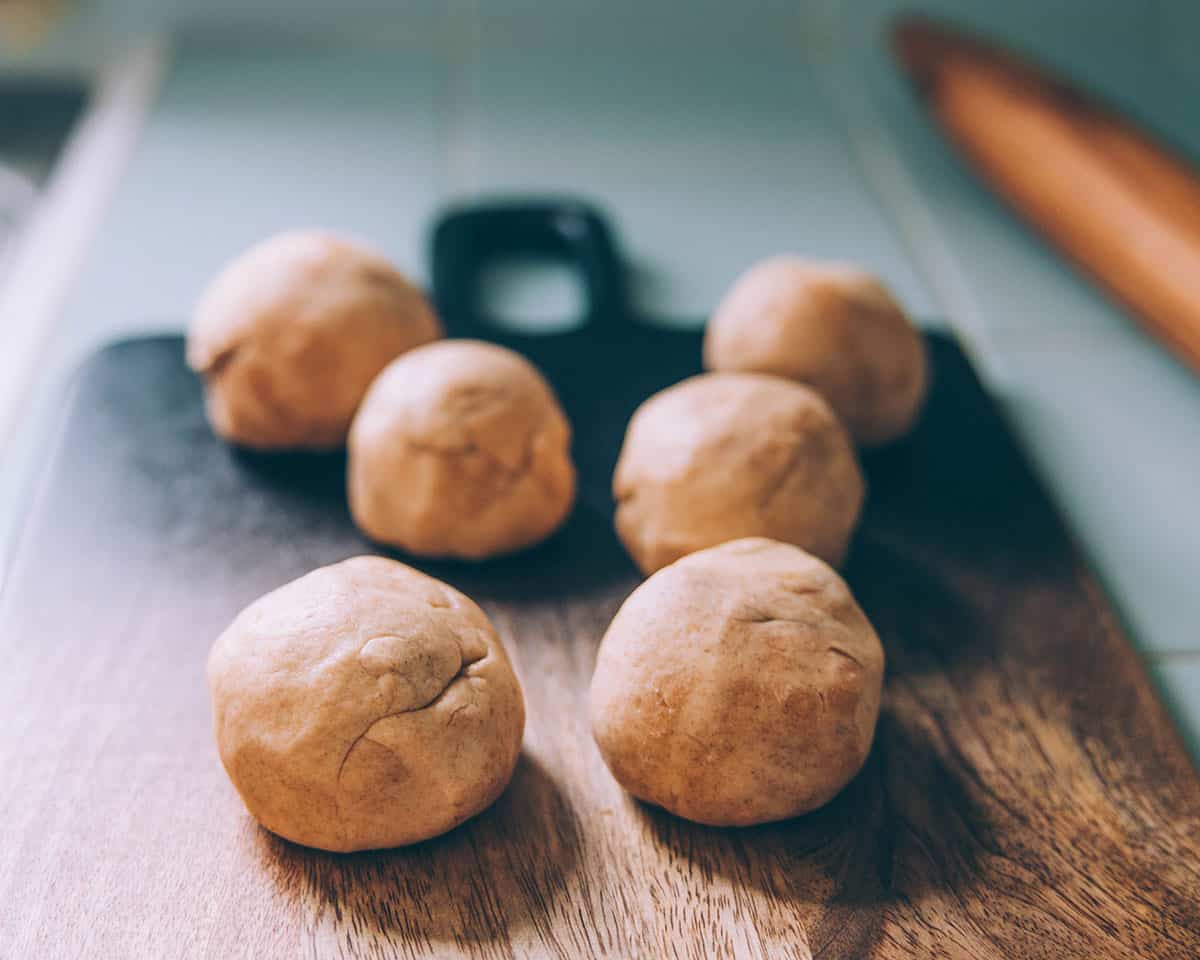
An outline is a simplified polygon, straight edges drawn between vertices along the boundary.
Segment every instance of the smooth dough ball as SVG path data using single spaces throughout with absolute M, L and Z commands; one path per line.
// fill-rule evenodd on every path
M 391 360 L 407 350 L 442 336 L 441 326 L 424 295 L 383 258 L 344 239 L 319 231 L 295 231 L 278 235 L 251 248 L 228 265 L 207 288 L 195 311 L 187 339 L 187 363 L 205 379 L 207 415 L 216 433 L 234 443 L 263 450 L 296 448 L 325 449 L 341 447 L 353 416 L 370 383 Z
M 420 555 L 478 559 L 511 552 L 538 542 L 558 528 L 570 512 L 576 491 L 576 473 L 569 454 L 571 429 L 551 388 L 530 362 L 511 350 L 481 341 L 451 340 L 419 348 L 397 359 L 374 381 L 353 424 L 349 440 L 348 488 L 351 509 L 357 525 L 369 538 Z
M 783 255 L 763 261 L 742 275 L 723 299 L 709 322 L 704 341 L 705 366 L 710 370 L 767 372 L 810 384 L 825 397 L 859 444 L 870 447 L 885 444 L 907 433 L 917 418 L 927 387 L 927 361 L 922 337 L 890 294 L 873 275 L 847 264 L 817 262 Z
M 332 851 L 384 848 L 413 843 L 445 832 L 489 806 L 509 783 L 519 754 L 524 724 L 523 693 L 491 622 L 471 600 L 447 585 L 390 559 L 363 556 L 318 569 L 262 597 L 244 610 L 214 643 L 207 670 L 219 756 L 249 811 L 267 829 L 296 843 Z
M 651 576 L 625 601 L 602 640 L 590 692 L 591 725 L 602 756 L 617 781 L 633 795 L 687 819 L 711 825 L 743 826 L 789 818 L 815 809 L 832 799 L 862 768 L 871 745 L 880 703 L 884 657 L 877 635 L 840 577 L 824 563 L 794 546 L 751 537 L 692 554 Z
M 617 532 L 641 570 L 648 574 L 689 553 L 743 536 L 762 536 L 793 543 L 836 565 L 842 560 L 858 518 L 864 494 L 864 483 L 849 437 L 824 400 L 810 388 L 777 377 L 755 374 L 710 373 L 690 378 L 651 397 L 633 414 L 614 475 Z

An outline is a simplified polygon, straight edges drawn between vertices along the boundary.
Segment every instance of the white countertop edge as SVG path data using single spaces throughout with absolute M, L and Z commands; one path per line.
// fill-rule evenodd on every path
M 0 330 L 4 330 L 5 348 L 0 354 L 0 452 L 9 447 L 20 408 L 61 313 L 62 304 L 95 235 L 145 121 L 156 100 L 169 60 L 169 44 L 159 35 L 141 39 L 97 72 L 85 110 L 71 133 L 29 221 L 21 231 L 0 288 Z

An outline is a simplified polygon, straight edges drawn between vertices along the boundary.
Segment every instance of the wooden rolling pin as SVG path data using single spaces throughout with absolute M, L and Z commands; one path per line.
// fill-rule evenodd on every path
M 1098 282 L 1195 371 L 1200 372 L 1200 178 L 1181 157 L 1111 109 L 1029 63 L 955 29 L 921 18 L 904 18 L 893 29 L 893 47 L 923 98 L 953 141 L 995 191 Z

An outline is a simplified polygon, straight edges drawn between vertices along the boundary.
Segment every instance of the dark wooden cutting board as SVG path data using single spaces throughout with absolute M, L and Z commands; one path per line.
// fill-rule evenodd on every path
M 524 683 L 530 712 L 524 754 L 511 787 L 490 811 L 444 837 L 408 849 L 344 857 L 306 850 L 271 837 L 248 819 L 220 767 L 212 740 L 203 665 L 211 640 L 246 602 L 313 567 L 371 550 L 348 521 L 339 458 L 250 458 L 215 441 L 202 418 L 200 386 L 184 367 L 178 338 L 123 342 L 93 357 L 76 379 L 3 593 L 0 621 L 0 956 L 7 957 L 867 957 L 1192 957 L 1200 955 L 1200 784 L 1138 661 L 956 346 L 933 337 L 935 384 L 923 425 L 907 443 L 868 462 L 870 502 L 847 574 L 888 649 L 888 680 L 876 744 L 864 772 L 828 808 L 791 822 L 741 831 L 697 827 L 631 801 L 610 779 L 588 735 L 584 697 L 602 630 L 637 578 L 611 533 L 608 506 L 587 495 L 564 533 L 530 555 L 480 566 L 422 565 L 478 598 L 498 624 Z M 588 445 L 589 424 L 576 422 L 577 443 Z M 615 370 L 620 355 L 592 357 Z

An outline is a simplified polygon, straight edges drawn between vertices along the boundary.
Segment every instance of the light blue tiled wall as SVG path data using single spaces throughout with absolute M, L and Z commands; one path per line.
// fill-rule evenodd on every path
M 485 189 L 549 187 L 595 194 L 613 206 L 639 274 L 638 297 L 648 313 L 702 319 L 737 273 L 758 258 L 783 249 L 859 260 L 880 272 L 915 311 L 927 314 L 932 306 L 895 237 L 846 155 L 846 146 L 829 106 L 815 91 L 803 46 L 809 42 L 804 7 L 793 3 L 750 3 L 737 10 L 711 0 L 682 8 L 621 0 L 604 5 L 569 3 L 570 15 L 545 16 L 541 4 L 484 4 L 474 117 L 478 149 L 464 186 Z

